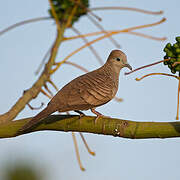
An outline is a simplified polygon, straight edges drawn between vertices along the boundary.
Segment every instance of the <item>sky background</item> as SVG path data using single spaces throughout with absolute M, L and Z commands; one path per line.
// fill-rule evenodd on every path
M 80 150 L 82 163 L 86 169 L 86 172 L 81 172 L 76 161 L 75 152 L 72 140 L 71 133 L 44 131 L 25 135 L 14 138 L 0 140 L 0 178 L 3 174 L 3 168 L 8 163 L 12 164 L 17 161 L 25 160 L 32 164 L 37 171 L 43 172 L 45 176 L 45 180 L 74 179 L 84 180 L 97 179 L 101 180 L 116 179 L 131 180 L 133 179 L 144 180 L 160 179 L 167 180 L 171 179 L 176 180 L 180 179 L 180 159 L 179 152 L 180 146 L 178 138 L 164 139 L 132 140 L 84 133 L 90 147 L 96 152 L 96 156 L 92 157 L 88 154 L 77 132 L 78 143 Z M 174 0 L 170 1 L 158 0 L 145 1 L 143 0 L 127 1 L 113 0 L 108 1 L 104 0 L 100 1 L 90 0 L 90 7 L 111 6 L 124 6 L 142 8 L 148 10 L 156 11 L 163 10 L 164 15 L 149 15 L 136 12 L 124 11 L 96 11 L 95 13 L 103 18 L 102 24 L 106 30 L 116 30 L 139 25 L 156 22 L 166 17 L 167 21 L 159 26 L 143 29 L 137 31 L 151 35 L 161 37 L 168 37 L 167 41 L 160 42 L 142 38 L 127 34 L 120 34 L 113 37 L 121 44 L 123 50 L 127 55 L 129 64 L 134 68 L 157 61 L 162 60 L 164 55 L 163 48 L 167 42 L 175 43 L 175 36 L 179 36 L 180 25 L 177 19 L 179 15 L 180 0 Z M 43 21 L 19 27 L 1 36 L 0 37 L 0 80 L 1 84 L 0 99 L 0 113 L 5 113 L 18 99 L 22 95 L 23 91 L 31 87 L 38 77 L 34 73 L 37 69 L 44 55 L 52 44 L 55 38 L 56 28 L 53 21 Z M 135 78 L 151 72 L 161 72 L 170 73 L 169 69 L 161 64 L 138 72 L 128 76 L 124 76 L 124 72 L 128 71 L 128 69 L 123 69 L 120 76 L 120 85 L 117 95 L 123 98 L 125 102 L 119 103 L 114 100 L 103 106 L 98 108 L 98 111 L 108 116 L 130 120 L 139 121 L 175 121 L 177 100 L 177 91 L 178 83 L 176 79 L 166 77 L 162 76 L 150 77 L 139 82 L 135 81 Z M 49 5 L 47 0 L 30 1 L 18 0 L 14 1 L 10 0 L 0 1 L 0 30 L 17 22 L 32 18 L 39 17 L 48 16 L 48 11 Z M 82 74 L 82 71 L 68 65 L 63 65 L 53 77 L 54 82 L 60 88 L 74 78 Z M 87 47 L 82 51 L 71 58 L 70 61 L 75 62 L 84 66 L 89 70 L 93 70 L 100 66 Z M 58 62 L 69 53 L 83 44 L 82 40 L 67 41 L 61 45 L 57 59 Z M 111 50 L 117 48 L 107 39 L 94 44 L 94 47 L 105 61 Z M 75 26 L 82 33 L 98 31 L 96 27 L 84 16 Z M 17 119 L 33 116 L 39 111 L 32 111 L 27 107 L 18 115 Z M 41 102 L 48 103 L 49 99 L 40 94 L 37 99 L 30 102 L 34 106 L 39 106 Z M 74 35 L 72 31 L 68 30 L 65 36 L 70 36 Z M 85 114 L 92 115 L 88 110 Z

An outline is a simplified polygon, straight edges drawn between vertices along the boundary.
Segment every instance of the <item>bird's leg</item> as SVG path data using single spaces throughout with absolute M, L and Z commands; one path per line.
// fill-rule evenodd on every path
M 78 110 L 75 110 L 73 111 L 79 114 L 79 119 L 80 119 L 84 116 L 86 115 L 82 112 Z
M 97 115 L 96 119 L 95 120 L 95 124 L 97 121 L 100 117 L 104 117 L 104 115 L 98 112 L 93 108 L 91 108 L 91 112 Z
M 75 110 L 73 111 L 79 114 L 80 125 L 81 123 L 81 118 L 85 116 L 86 115 L 82 112 L 78 110 Z

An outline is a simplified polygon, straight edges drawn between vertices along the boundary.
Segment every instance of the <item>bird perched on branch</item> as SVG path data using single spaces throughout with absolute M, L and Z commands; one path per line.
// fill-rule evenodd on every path
M 96 120 L 103 115 L 95 110 L 95 108 L 104 104 L 108 102 L 113 99 L 116 94 L 118 89 L 119 79 L 120 70 L 125 67 L 126 67 L 132 70 L 132 67 L 127 63 L 127 59 L 126 54 L 119 50 L 113 50 L 110 54 L 105 64 L 101 67 L 93 71 L 80 76 L 71 81 L 60 90 L 57 93 L 51 100 L 48 104 L 47 107 L 34 117 L 18 131 L 22 132 L 28 129 L 38 123 L 51 114 L 57 111 L 61 112 L 74 111 L 80 114 L 80 118 L 83 114 L 80 110 L 86 110 L 90 109 L 97 116 Z

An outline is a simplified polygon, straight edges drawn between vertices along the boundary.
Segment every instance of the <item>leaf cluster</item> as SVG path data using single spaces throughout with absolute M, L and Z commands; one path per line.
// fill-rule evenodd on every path
M 168 61 L 164 61 L 164 65 L 168 65 L 168 66 L 173 74 L 176 74 L 174 73 L 179 72 L 180 74 L 180 36 L 178 37 L 176 37 L 176 44 L 175 42 L 172 46 L 171 43 L 167 43 L 164 49 L 164 51 L 166 54 L 164 57 L 164 59 L 169 59 Z
M 89 1 L 87 0 L 78 0 L 80 1 L 74 0 L 52 0 L 52 2 L 54 6 L 54 8 L 60 23 L 66 23 L 68 20 L 69 16 L 70 16 L 73 9 L 76 4 L 77 6 L 77 8 L 75 13 L 73 17 L 72 18 L 71 24 L 68 26 L 72 26 L 74 23 L 78 21 L 80 17 L 86 14 L 89 6 Z M 52 11 L 50 8 L 48 11 L 53 19 Z

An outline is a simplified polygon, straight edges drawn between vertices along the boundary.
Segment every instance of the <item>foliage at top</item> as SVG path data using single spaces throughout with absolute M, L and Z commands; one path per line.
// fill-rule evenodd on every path
M 75 13 L 72 18 L 71 24 L 68 26 L 72 26 L 74 23 L 74 22 L 78 21 L 80 17 L 86 14 L 87 14 L 87 10 L 89 6 L 89 1 L 87 0 L 56 0 L 52 0 L 52 2 L 54 6 L 55 11 L 60 22 L 61 23 L 66 23 L 68 20 L 69 16 L 70 16 L 72 11 L 75 6 L 77 6 Z M 49 12 L 52 18 L 53 18 L 52 11 L 53 10 L 49 9 Z

